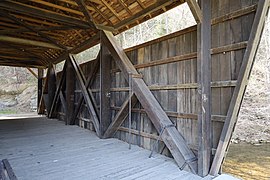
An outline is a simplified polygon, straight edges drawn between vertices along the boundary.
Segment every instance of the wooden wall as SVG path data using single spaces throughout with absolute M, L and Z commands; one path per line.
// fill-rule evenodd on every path
M 191 27 L 163 37 L 128 49 L 126 49 L 126 53 L 139 72 L 143 75 L 143 79 L 150 89 L 171 120 L 184 137 L 192 150 L 197 154 L 198 145 L 197 100 L 197 26 Z M 236 82 L 250 32 L 256 10 L 256 6 L 257 0 L 212 0 L 212 71 L 212 119 L 213 125 L 212 132 L 213 140 L 212 149 L 214 153 L 217 146 L 232 95 Z M 132 134 L 131 143 L 152 150 L 152 146 L 158 136 L 157 132 L 153 125 L 146 115 L 142 106 L 138 102 L 132 110 Z M 111 92 L 110 96 L 111 110 L 111 122 L 128 95 L 128 84 L 113 60 L 111 66 Z M 93 130 L 90 115 L 85 104 L 82 107 L 78 117 L 80 120 L 79 126 Z M 115 135 L 115 137 L 128 142 L 128 120 L 126 120 L 119 129 Z M 97 72 L 95 80 L 91 88 L 93 92 L 98 106 L 100 106 L 99 87 L 100 89 L 100 74 Z M 86 77 L 93 67 L 93 61 L 80 65 Z M 75 100 L 75 107 L 81 94 L 80 87 L 76 81 Z M 63 108 L 59 107 L 58 112 L 59 118 L 63 120 Z M 159 145 L 159 153 L 163 147 L 162 141 Z M 168 149 L 164 149 L 163 153 L 169 155 Z

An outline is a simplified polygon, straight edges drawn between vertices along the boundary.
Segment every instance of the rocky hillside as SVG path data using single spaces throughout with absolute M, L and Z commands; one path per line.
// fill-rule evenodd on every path
M 5 67 L 1 67 L 0 65 L 0 83 L 1 81 L 0 90 L 0 114 L 11 114 L 25 112 L 30 112 L 36 110 L 37 92 L 36 85 L 37 81 L 33 75 L 29 73 L 27 69 L 23 68 Z

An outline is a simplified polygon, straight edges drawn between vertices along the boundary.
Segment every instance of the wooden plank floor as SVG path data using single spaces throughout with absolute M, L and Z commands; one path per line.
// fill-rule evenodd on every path
M 154 158 L 148 158 L 150 151 L 144 149 L 134 145 L 130 151 L 128 148 L 128 144 L 116 139 L 100 139 L 91 131 L 74 126 L 66 126 L 63 122 L 56 120 L 50 120 L 44 117 L 35 118 L 12 120 L 0 120 L 0 159 L 7 158 L 19 179 L 24 180 L 61 179 L 65 180 L 72 179 L 127 179 L 136 179 L 145 180 L 158 179 L 167 180 L 171 179 L 192 180 L 203 179 L 185 171 L 180 171 L 173 160 L 162 155 L 154 154 Z

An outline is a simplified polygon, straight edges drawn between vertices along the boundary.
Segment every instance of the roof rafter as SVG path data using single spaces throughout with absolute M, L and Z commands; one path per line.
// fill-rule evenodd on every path
M 119 18 L 119 16 L 117 12 L 111 7 L 112 6 L 108 4 L 105 0 L 101 0 L 101 1 L 105 7 L 107 7 L 114 15 L 121 23 L 121 18 Z
M 126 26 L 127 23 L 131 23 L 134 22 L 140 18 L 141 18 L 158 9 L 169 4 L 171 4 L 171 1 L 165 0 L 160 0 L 158 1 L 152 5 L 148 7 L 136 14 L 135 14 L 129 18 L 123 20 L 117 24 L 115 26 L 116 29 L 120 29 L 122 27 Z
M 75 0 L 79 7 L 82 11 L 88 22 L 91 27 L 96 30 L 98 29 L 110 31 L 114 31 L 116 30 L 112 27 L 102 25 L 98 24 L 95 24 L 91 15 L 88 9 L 87 8 L 86 4 L 85 4 L 84 0 Z
M 95 29 L 96 29 L 96 25 L 94 23 L 91 15 L 87 8 L 85 3 L 84 0 L 75 0 L 81 10 L 86 18 L 90 26 L 91 27 Z
M 133 15 L 133 14 L 126 4 L 121 0 L 118 0 L 118 1 L 121 5 L 129 14 L 129 15 Z

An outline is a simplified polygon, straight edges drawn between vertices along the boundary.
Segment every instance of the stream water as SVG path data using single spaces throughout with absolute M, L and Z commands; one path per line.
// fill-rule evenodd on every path
M 223 167 L 223 172 L 245 180 L 270 180 L 270 143 L 254 145 L 242 143 L 238 144 L 231 144 L 226 158 Z

